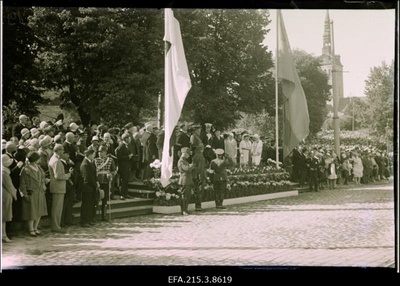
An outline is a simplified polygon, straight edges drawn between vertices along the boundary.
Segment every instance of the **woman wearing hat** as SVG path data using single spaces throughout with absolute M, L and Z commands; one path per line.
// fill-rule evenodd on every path
M 252 143 L 249 139 L 249 135 L 248 134 L 244 134 L 242 138 L 242 142 L 241 140 L 239 144 L 240 160 L 240 166 L 243 167 L 248 165 L 249 164 L 250 156 L 250 152 L 252 147 Z
M 356 185 L 360 185 L 360 180 L 363 175 L 363 166 L 362 161 L 357 152 L 354 152 L 353 155 L 353 176 L 355 180 Z
M 216 208 L 225 209 L 223 202 L 227 185 L 227 174 L 226 169 L 232 165 L 233 163 L 232 159 L 227 155 L 224 156 L 224 149 L 216 149 L 215 153 L 217 158 L 211 161 L 210 167 L 210 171 L 213 175 L 212 176 L 212 183 L 214 188 Z
M 47 216 L 47 208 L 45 192 L 46 192 L 46 186 L 45 171 L 39 166 L 40 155 L 36 151 L 28 153 L 27 157 L 29 163 L 21 170 L 20 184 L 20 188 L 19 188 L 23 195 L 22 220 L 28 221 L 29 232 L 31 236 L 36 236 L 40 234 L 38 227 L 42 216 Z
M 11 242 L 11 239 L 7 237 L 6 230 L 6 222 L 12 221 L 13 214 L 12 211 L 12 202 L 17 200 L 17 191 L 12 182 L 11 175 L 10 177 L 11 172 L 9 168 L 13 162 L 13 159 L 6 154 L 2 154 L 2 167 L 3 165 L 2 172 L 2 242 Z

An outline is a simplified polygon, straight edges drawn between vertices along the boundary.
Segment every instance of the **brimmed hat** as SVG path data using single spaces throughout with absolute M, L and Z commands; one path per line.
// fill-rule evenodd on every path
M 43 129 L 49 125 L 46 121 L 41 121 L 39 125 L 40 129 Z
M 63 145 L 59 143 L 55 144 L 55 145 L 53 149 L 54 152 L 56 152 L 63 149 Z
M 23 128 L 21 131 L 21 135 L 24 136 L 27 134 L 30 134 L 30 132 L 28 128 Z
M 38 135 L 40 135 L 40 131 L 36 128 L 31 128 L 30 131 L 31 135 L 34 137 Z
M 260 139 L 260 136 L 257 134 L 255 134 L 251 137 L 258 139 Z
M 8 167 L 13 163 L 13 159 L 6 154 L 3 154 L 2 157 L 2 164 L 4 167 Z
M 52 143 L 52 139 L 49 135 L 45 135 L 47 136 L 43 136 L 45 137 L 39 141 L 39 145 L 40 147 L 44 147 L 48 146 Z
M 99 137 L 97 136 L 93 136 L 91 140 L 91 142 L 95 141 L 99 141 Z
M 54 125 L 58 126 L 62 126 L 63 124 L 63 120 L 61 119 L 57 121 L 56 121 Z
M 78 130 L 79 126 L 74 122 L 70 123 L 69 127 L 72 132 L 74 132 Z
M 59 134 L 54 137 L 54 142 L 56 142 L 62 138 L 63 137 Z
M 224 150 L 220 148 L 219 148 L 215 150 L 215 154 L 218 155 L 223 155 L 224 154 Z
M 32 138 L 29 143 L 29 146 L 35 146 L 39 144 L 39 140 L 36 138 Z
M 38 152 L 34 151 L 30 152 L 27 155 L 27 157 L 30 163 L 32 163 L 38 161 L 40 158 L 40 156 Z

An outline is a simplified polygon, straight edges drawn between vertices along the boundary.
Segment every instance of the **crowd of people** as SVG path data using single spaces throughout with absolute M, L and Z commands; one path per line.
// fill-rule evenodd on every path
M 68 122 L 61 113 L 54 121 L 42 121 L 37 117 L 19 116 L 18 121 L 8 130 L 3 130 L 2 147 L 3 192 L 2 237 L 3 242 L 10 242 L 18 223 L 26 223 L 29 235 L 34 237 L 40 235 L 40 219 L 48 215 L 52 232 L 65 233 L 65 227 L 74 224 L 72 211 L 74 204 L 81 203 L 80 214 L 82 227 L 90 227 L 96 223 L 96 211 L 100 211 L 103 222 L 107 220 L 107 208 L 110 199 L 131 200 L 128 190 L 128 182 L 149 180 L 155 175 L 150 165 L 154 160 L 162 158 L 164 135 L 163 127 L 159 129 L 150 122 L 138 127 L 130 121 L 120 128 L 92 122 L 86 127 L 79 120 Z M 223 203 L 227 180 L 226 169 L 235 166 L 243 167 L 264 165 L 276 159 L 276 151 L 270 140 L 257 134 L 225 132 L 209 123 L 201 125 L 184 122 L 176 126 L 170 141 L 170 153 L 174 155 L 173 167 L 180 173 L 182 215 L 188 215 L 188 202 L 193 193 L 196 204 L 196 211 L 201 211 L 201 194 L 207 178 L 211 178 L 214 187 L 216 208 L 224 208 Z M 379 180 L 388 180 L 390 161 L 385 151 L 369 146 L 355 146 L 345 149 L 338 157 L 329 146 L 315 146 L 300 144 L 284 161 L 279 151 L 281 166 L 291 174 L 291 178 L 301 186 L 308 184 L 311 190 L 317 191 L 323 188 L 335 188 L 337 184 L 347 184 L 351 182 L 366 184 Z

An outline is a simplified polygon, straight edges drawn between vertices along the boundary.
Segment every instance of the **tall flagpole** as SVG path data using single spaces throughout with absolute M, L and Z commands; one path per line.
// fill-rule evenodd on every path
M 332 86 L 333 106 L 334 112 L 333 116 L 334 130 L 334 146 L 335 152 L 339 159 L 341 158 L 340 153 L 340 140 L 339 136 L 340 132 L 338 111 L 339 101 L 337 89 L 336 84 L 336 75 L 337 71 L 335 65 L 335 57 L 334 40 L 333 21 L 331 21 L 331 43 L 332 65 Z
M 275 74 L 275 124 L 276 132 L 275 137 L 276 161 L 276 168 L 279 169 L 279 137 L 278 139 L 279 134 L 279 130 L 278 125 L 279 127 L 278 120 L 278 55 L 279 49 L 278 44 L 279 46 L 279 39 L 278 32 L 279 34 L 278 27 L 278 11 L 277 9 L 276 16 L 276 51 L 275 62 L 276 60 L 275 67 L 276 65 Z

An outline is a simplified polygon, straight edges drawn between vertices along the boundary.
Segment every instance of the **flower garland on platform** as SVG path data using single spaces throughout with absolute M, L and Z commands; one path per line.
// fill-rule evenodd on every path
M 277 169 L 270 166 L 253 166 L 251 167 L 236 167 L 227 170 L 228 174 L 227 190 L 225 196 L 226 199 L 258 195 L 281 192 L 289 191 L 293 188 L 289 179 L 291 175 L 282 169 Z M 157 161 L 150 164 L 154 172 L 155 176 L 149 180 L 145 181 L 146 185 L 156 191 L 156 198 L 153 205 L 166 206 L 180 205 L 180 191 L 181 189 L 178 183 L 179 179 L 179 172 L 174 172 L 170 180 L 171 183 L 165 188 L 161 185 L 160 178 L 160 172 L 161 162 Z M 214 201 L 214 193 L 213 186 L 210 180 L 208 178 L 203 191 L 203 201 Z M 189 202 L 193 203 L 194 201 Z

